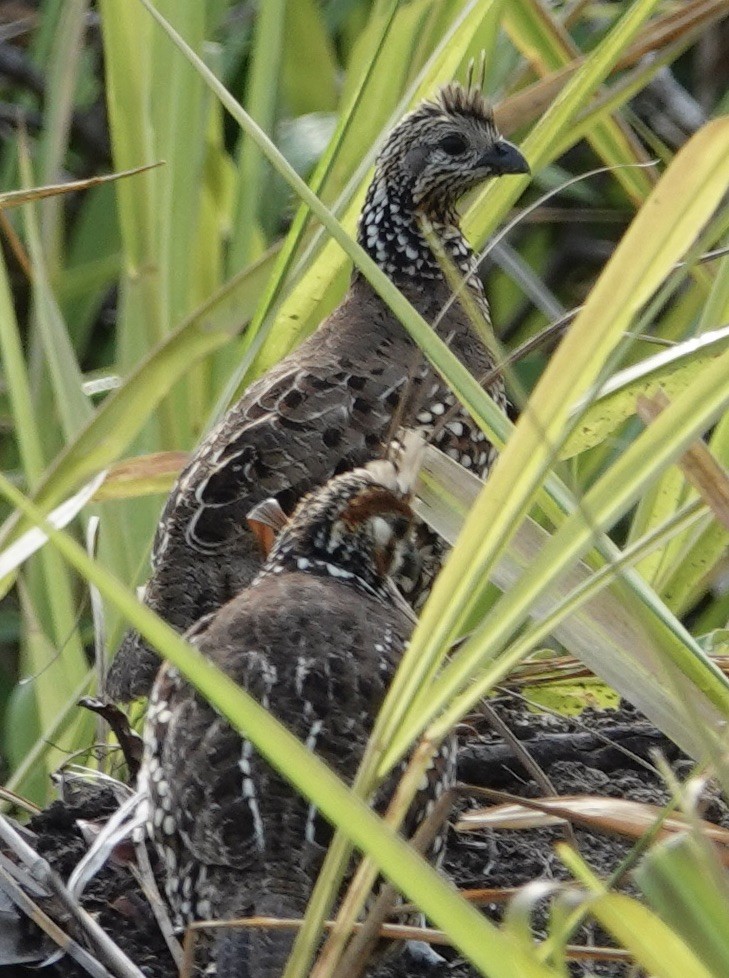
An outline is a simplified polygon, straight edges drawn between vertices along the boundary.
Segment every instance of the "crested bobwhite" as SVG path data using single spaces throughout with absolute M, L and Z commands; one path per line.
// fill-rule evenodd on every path
M 355 776 L 374 720 L 412 628 L 412 616 L 389 579 L 412 541 L 407 487 L 392 463 L 380 461 L 334 478 L 304 499 L 272 548 L 262 570 L 249 587 L 194 628 L 192 639 L 201 651 L 257 699 L 350 784 Z M 251 915 L 302 916 L 333 831 L 327 822 L 168 663 L 161 668 L 152 689 L 144 735 L 145 747 L 139 786 L 146 795 L 148 830 L 162 859 L 167 897 L 179 928 L 195 919 L 227 919 Z M 282 972 L 293 938 L 289 931 L 227 930 L 202 956 L 217 965 L 217 975 L 273 978 Z M 443 745 L 411 810 L 405 830 L 409 835 L 455 776 L 455 740 Z M 382 810 L 398 777 L 393 774 L 378 790 L 372 803 Z M 442 835 L 432 851 L 436 858 L 442 851 Z
M 428 431 L 455 399 L 424 360 L 402 325 L 356 269 L 344 300 L 311 337 L 250 388 L 199 446 L 172 491 L 161 518 L 152 553 L 152 574 L 145 591 L 145 602 L 181 632 L 248 585 L 260 568 L 260 557 L 245 523 L 246 513 L 264 498 L 275 495 L 288 513 L 303 494 L 335 473 L 379 456 L 397 409 L 400 424 Z M 455 301 L 440 264 L 421 231 L 421 219 L 426 216 L 450 260 L 465 278 L 469 297 L 488 318 L 488 308 L 472 252 L 459 227 L 456 205 L 465 192 L 492 176 L 529 171 L 522 153 L 500 136 L 480 90 L 453 83 L 444 87 L 434 101 L 425 101 L 394 128 L 381 148 L 359 223 L 358 240 L 426 320 L 430 322 L 474 375 L 482 376 L 493 363 L 460 303 Z M 148 692 L 159 664 L 156 654 L 132 631 L 125 638 L 109 672 L 105 691 L 112 700 L 128 700 Z M 440 430 L 438 446 L 483 476 L 492 462 L 492 450 L 480 429 L 462 411 Z M 417 606 L 438 561 L 439 543 L 423 532 L 431 569 L 410 597 Z M 498 380 L 491 385 L 491 394 L 505 406 L 504 386 Z

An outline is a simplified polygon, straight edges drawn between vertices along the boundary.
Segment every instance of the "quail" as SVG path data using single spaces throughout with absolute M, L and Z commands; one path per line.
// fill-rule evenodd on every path
M 260 568 L 260 558 L 251 534 L 244 527 L 247 512 L 264 498 L 275 496 L 287 513 L 309 489 L 326 481 L 330 476 L 379 456 L 397 410 L 400 424 L 428 431 L 455 402 L 451 392 L 431 369 L 399 321 L 356 269 L 344 300 L 311 337 L 253 385 L 197 448 L 166 503 L 154 542 L 145 602 L 181 632 L 248 585 Z M 478 88 L 451 83 L 442 88 L 435 99 L 423 102 L 392 130 L 380 151 L 359 222 L 358 241 L 474 375 L 481 376 L 494 364 L 463 307 L 454 299 L 441 263 L 421 229 L 426 217 L 451 265 L 463 276 L 470 299 L 488 319 L 488 308 L 474 255 L 460 229 L 455 205 L 467 191 L 493 176 L 528 172 L 528 164 L 518 149 L 500 136 L 491 111 Z M 126 635 L 109 671 L 106 695 L 117 702 L 147 694 L 159 664 L 156 654 L 133 631 Z M 492 447 L 467 414 L 460 412 L 438 431 L 438 446 L 484 477 L 492 461 Z M 415 604 L 422 600 L 440 553 L 433 537 L 424 534 L 430 572 L 421 583 L 411 577 L 402 584 Z M 498 379 L 490 386 L 491 395 L 505 408 L 504 387 Z
M 374 720 L 412 628 L 412 614 L 388 577 L 406 553 L 412 537 L 406 477 L 390 462 L 380 461 L 338 476 L 304 498 L 274 544 L 261 571 L 250 586 L 190 631 L 198 648 L 261 703 L 349 784 L 354 779 Z M 223 920 L 245 916 L 301 917 L 332 834 L 331 826 L 185 681 L 171 664 L 164 664 L 150 693 L 139 787 L 146 798 L 146 825 L 163 863 L 166 895 L 178 928 L 197 918 Z M 205 966 L 211 957 L 219 975 L 271 978 L 281 973 L 292 944 L 292 935 L 279 931 L 225 929 L 215 944 L 204 946 Z M 438 797 L 455 779 L 455 741 L 443 745 L 408 815 L 406 833 L 411 834 Z M 382 811 L 395 785 L 397 772 L 377 790 L 373 804 Z M 442 835 L 432 854 L 435 861 L 442 852 Z

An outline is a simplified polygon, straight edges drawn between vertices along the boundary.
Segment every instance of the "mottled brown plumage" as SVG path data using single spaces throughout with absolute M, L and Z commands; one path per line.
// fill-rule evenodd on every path
M 286 511 L 306 492 L 336 473 L 381 455 L 396 409 L 402 424 L 428 430 L 453 402 L 452 394 L 433 373 L 397 319 L 357 271 L 342 303 L 308 340 L 250 388 L 216 428 L 202 442 L 172 492 L 161 518 L 152 554 L 152 572 L 144 600 L 181 632 L 249 584 L 261 565 L 258 549 L 244 519 L 250 509 L 266 497 L 276 496 Z M 449 259 L 466 279 L 470 297 L 488 318 L 488 309 L 472 252 L 459 227 L 455 204 L 466 191 L 492 176 L 529 170 L 522 154 L 498 135 L 491 113 L 479 91 L 452 84 L 443 89 L 436 100 L 422 103 L 392 131 L 380 152 L 360 220 L 359 241 L 426 320 L 432 323 L 465 365 L 478 377 L 491 365 L 489 355 L 460 304 L 454 301 L 441 267 L 421 231 L 421 218 L 427 216 Z M 108 674 L 107 695 L 116 701 L 147 693 L 159 662 L 135 632 L 128 634 Z M 481 431 L 462 413 L 445 426 L 438 439 L 439 446 L 482 475 L 488 470 L 493 453 Z M 421 601 L 438 560 L 438 544 L 426 534 L 428 574 L 414 585 L 413 602 Z M 503 404 L 503 387 L 497 382 L 490 390 Z
M 335 478 L 303 500 L 288 526 L 282 531 L 261 572 L 252 585 L 195 629 L 193 640 L 202 652 L 247 690 L 349 783 L 353 780 L 378 711 L 412 627 L 411 616 L 386 575 L 398 566 L 410 543 L 411 519 L 407 490 L 392 463 L 378 462 Z M 330 825 L 182 679 L 174 667 L 164 665 L 150 695 L 140 787 L 147 795 L 147 825 L 165 866 L 166 893 L 178 927 L 199 918 L 228 919 L 247 915 L 302 916 L 332 833 Z M 219 977 L 273 978 L 281 973 L 293 936 L 276 932 L 231 932 L 207 953 L 217 960 Z M 406 830 L 409 834 L 455 776 L 455 742 L 447 743 L 411 810 Z M 379 789 L 373 803 L 381 809 L 394 788 L 395 775 Z

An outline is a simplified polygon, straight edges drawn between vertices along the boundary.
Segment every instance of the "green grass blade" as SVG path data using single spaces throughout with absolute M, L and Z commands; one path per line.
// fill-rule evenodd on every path
M 338 89 L 338 66 L 333 41 L 326 28 L 323 9 L 313 0 L 297 0 L 286 4 L 286 11 L 283 55 L 281 61 L 282 88 L 291 116 L 298 116 L 310 112 L 334 111 L 337 105 Z
M 14 422 L 14 433 L 27 483 L 32 490 L 40 477 L 44 467 L 44 456 L 36 424 L 30 384 L 23 352 L 23 347 L 9 284 L 4 256 L 0 253 L 0 350 L 3 367 L 3 377 L 8 389 Z
M 23 213 L 34 275 L 33 282 L 33 296 L 35 311 L 35 321 L 51 379 L 55 404 L 66 437 L 72 437 L 91 414 L 91 407 L 82 389 L 82 376 L 79 365 L 58 305 L 50 285 L 37 217 L 34 203 L 30 203 L 25 206 Z M 22 140 L 20 146 L 20 160 L 21 174 L 27 187 L 32 183 L 27 146 Z
M 247 112 L 267 135 L 271 136 L 275 122 L 287 0 L 268 0 L 259 9 L 255 24 L 251 67 L 249 72 L 246 102 Z M 255 141 L 247 135 L 242 135 L 238 166 L 238 199 L 235 213 L 228 265 L 230 273 L 240 269 L 256 256 L 254 246 L 255 234 L 258 223 L 266 169 L 266 164 Z
M 153 28 L 145 14 L 133 3 L 119 3 L 114 0 L 100 0 L 101 26 L 104 45 L 108 108 L 116 168 L 123 170 L 159 161 L 155 154 L 150 101 Z M 127 371 L 163 336 L 165 329 L 164 310 L 158 264 L 159 232 L 157 217 L 160 175 L 155 170 L 117 187 L 118 212 L 124 246 L 125 273 L 122 283 L 118 345 L 120 370 Z
M 224 345 L 251 314 L 270 269 L 270 257 L 233 279 L 141 363 L 122 387 L 107 397 L 87 424 L 56 458 L 36 487 L 35 502 L 46 512 L 74 490 L 76 486 L 120 457 L 133 441 L 148 415 L 195 360 Z M 0 544 L 6 543 L 26 525 L 12 517 L 4 525 L 0 534 Z M 0 584 L 3 593 L 11 585 L 12 579 L 5 578 Z
M 654 846 L 642 861 L 635 873 L 636 881 L 651 905 L 678 936 L 684 939 L 715 976 L 729 973 L 729 940 L 725 924 L 729 903 L 729 887 L 727 878 L 708 842 L 703 846 L 691 833 L 682 835 Z

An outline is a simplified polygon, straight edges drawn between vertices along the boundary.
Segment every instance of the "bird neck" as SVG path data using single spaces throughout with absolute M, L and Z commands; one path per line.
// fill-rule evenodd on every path
M 327 537 L 327 545 L 317 545 L 318 541 L 308 535 L 301 537 L 289 528 L 283 531 L 270 554 L 263 569 L 256 580 L 272 575 L 297 572 L 319 577 L 325 577 L 337 580 L 377 598 L 387 598 L 388 593 L 385 580 L 377 570 L 369 554 L 359 552 L 356 546 L 343 544 L 333 549 Z
M 385 181 L 375 179 L 369 188 L 358 227 L 358 242 L 392 281 L 405 290 L 409 284 L 426 281 L 441 282 L 445 279 L 442 265 L 424 235 L 421 224 L 422 219 L 406 191 L 402 196 L 391 189 Z M 460 228 L 457 215 L 453 209 L 446 208 L 437 214 L 427 214 L 428 223 L 440 245 L 446 258 L 460 275 L 465 276 L 469 288 L 480 302 L 485 302 L 482 284 L 477 274 L 477 264 L 475 256 Z

